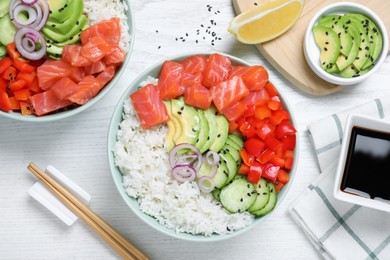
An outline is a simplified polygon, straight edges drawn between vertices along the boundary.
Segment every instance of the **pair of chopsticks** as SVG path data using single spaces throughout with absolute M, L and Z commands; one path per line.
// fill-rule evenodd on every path
M 149 259 L 144 254 L 131 244 L 119 233 L 105 221 L 63 186 L 46 173 L 40 169 L 32 161 L 27 168 L 50 190 L 67 206 L 81 219 L 91 228 L 108 244 L 121 256 L 125 259 Z

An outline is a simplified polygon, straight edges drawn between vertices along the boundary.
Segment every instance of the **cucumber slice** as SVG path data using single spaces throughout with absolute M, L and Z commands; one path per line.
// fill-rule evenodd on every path
M 226 182 L 226 183 L 230 182 L 234 178 L 237 173 L 237 164 L 231 154 L 227 153 L 226 154 L 222 152 L 223 153 L 219 153 L 220 159 L 226 164 L 228 171 L 228 178 Z
M 229 172 L 228 174 L 228 169 L 226 165 L 223 161 L 224 160 L 220 160 L 219 165 L 218 163 L 218 168 L 216 173 L 212 179 L 216 188 L 221 189 L 226 183 L 228 178 Z
M 240 149 L 242 148 L 244 143 L 242 138 L 239 135 L 235 134 L 231 134 L 227 137 L 236 143 L 240 148 Z
M 17 30 L 17 29 L 13 24 L 10 19 L 8 15 L 4 15 L 1 19 L 0 17 L 0 43 L 5 46 L 10 43 L 14 41 L 14 36 Z
M 263 216 L 267 214 L 274 209 L 275 206 L 277 202 L 277 196 L 274 184 L 268 181 L 269 191 L 270 197 L 268 202 L 267 203 L 264 208 L 260 209 L 261 210 L 251 212 L 253 215 L 258 216 Z
M 268 202 L 270 198 L 269 186 L 267 182 L 264 178 L 261 178 L 257 184 L 255 186 L 257 194 L 257 197 L 255 203 L 249 208 L 248 209 L 249 212 L 252 212 L 257 211 L 265 207 Z
M 211 192 L 215 200 L 219 201 L 220 203 L 220 196 L 221 190 L 219 189 L 215 189 Z
M 220 201 L 223 206 L 227 210 L 232 213 L 238 213 L 246 211 L 256 200 L 257 196 L 256 191 L 254 185 L 243 178 L 239 178 L 234 180 L 229 184 L 224 187 L 221 191 L 220 196 Z
M 1 0 L 0 3 L 0 18 L 4 16 L 6 14 L 8 14 L 9 10 L 10 0 Z

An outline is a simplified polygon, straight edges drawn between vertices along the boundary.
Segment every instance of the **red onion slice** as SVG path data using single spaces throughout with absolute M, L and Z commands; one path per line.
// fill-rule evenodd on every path
M 24 3 L 22 4 L 29 5 L 30 6 L 35 4 L 38 0 L 22 0 L 20 1 Z
M 50 8 L 46 0 L 33 0 L 35 1 L 28 0 L 27 2 L 32 4 L 27 4 L 20 0 L 15 0 L 10 3 L 9 10 L 9 14 L 10 18 L 13 23 L 17 28 L 21 28 L 27 26 L 37 30 L 38 31 L 44 27 L 47 22 L 50 11 Z M 27 12 L 28 17 L 27 21 L 24 21 L 19 18 L 19 14 L 22 12 Z
M 40 60 L 45 55 L 46 51 L 46 42 L 43 36 L 37 31 L 31 28 L 26 27 L 19 29 L 15 34 L 15 44 L 17 49 L 23 57 L 24 57 L 30 60 Z M 41 45 L 40 49 L 36 50 L 36 46 L 38 43 Z M 29 39 L 31 40 L 24 40 L 25 38 Z M 25 46 L 28 45 L 32 45 L 33 47 L 29 46 Z M 29 51 L 29 50 L 33 50 L 34 51 Z M 37 41 L 35 40 L 38 39 Z
M 220 159 L 220 157 L 218 153 L 214 151 L 210 150 L 206 153 L 206 154 L 205 158 L 207 163 L 212 166 L 217 165 L 219 163 Z
M 202 163 L 202 155 L 199 149 L 197 148 L 193 145 L 186 143 L 182 143 L 184 144 L 179 144 L 172 148 L 169 154 L 169 161 L 171 168 L 174 168 L 177 163 L 177 156 L 178 152 L 184 149 L 189 149 L 195 152 L 197 159 L 193 165 L 196 171 L 199 171 L 200 168 Z
M 33 7 L 24 5 L 18 5 L 18 7 L 17 5 L 13 11 L 14 15 L 14 17 L 13 22 L 16 27 L 19 28 L 30 25 L 31 24 L 35 21 L 37 20 L 37 12 Z M 28 19 L 25 21 L 22 20 L 18 17 L 20 12 L 27 12 L 28 16 Z
M 210 177 L 206 176 L 203 176 L 198 179 L 197 183 L 200 190 L 205 193 L 209 193 L 214 189 L 215 185 L 213 181 Z
M 194 168 L 190 165 L 180 164 L 181 165 L 176 165 L 172 170 L 172 174 L 175 179 L 180 183 L 183 183 L 187 181 L 190 182 L 194 180 L 196 176 L 196 172 Z

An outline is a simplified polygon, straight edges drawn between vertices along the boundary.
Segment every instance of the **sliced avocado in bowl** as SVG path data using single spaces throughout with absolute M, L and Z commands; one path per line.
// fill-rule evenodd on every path
M 73 39 L 72 37 L 73 37 L 81 33 L 83 30 L 88 21 L 87 17 L 85 15 L 81 15 L 78 23 L 75 23 L 73 27 L 70 27 L 68 32 L 64 34 L 57 32 L 53 30 L 49 27 L 43 27 L 42 32 L 46 38 L 48 38 L 53 41 L 59 43 Z
M 72 2 L 81 1 L 79 0 L 47 0 L 47 1 L 49 5 L 51 14 L 50 15 L 47 21 L 61 23 L 68 19 L 72 14 L 74 11 L 71 6 L 72 6 Z
M 49 21 L 46 23 L 45 28 L 49 28 L 54 31 L 56 32 L 65 34 L 66 33 L 72 28 L 80 23 L 79 19 L 83 13 L 84 5 L 82 0 L 72 0 L 74 1 L 70 1 L 66 8 L 72 10 L 71 15 L 65 20 L 61 22 L 47 20 Z M 53 13 L 49 16 L 53 16 L 54 14 Z
M 340 47 L 341 45 L 340 40 L 336 32 L 330 28 L 321 25 L 317 25 L 312 29 L 316 42 L 320 48 L 321 53 L 320 57 L 321 65 L 324 70 L 328 71 L 335 67 L 335 63 L 340 54 Z

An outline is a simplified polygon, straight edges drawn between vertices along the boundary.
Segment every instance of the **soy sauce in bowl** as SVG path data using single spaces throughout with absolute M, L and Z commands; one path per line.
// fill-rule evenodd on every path
M 386 200 L 390 200 L 390 190 L 388 187 L 388 182 L 390 175 L 390 133 L 354 126 L 351 131 L 350 144 L 348 150 L 343 177 L 341 182 L 340 189 L 344 192 L 368 198 L 375 199 L 379 198 Z

